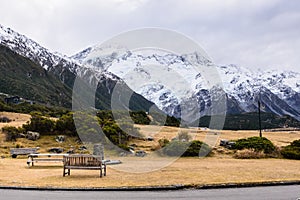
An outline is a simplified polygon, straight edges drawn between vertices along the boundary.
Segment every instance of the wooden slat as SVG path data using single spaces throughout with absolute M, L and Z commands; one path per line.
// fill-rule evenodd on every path
M 62 162 L 62 159 L 56 158 L 50 158 L 52 159 L 48 158 L 50 159 L 44 158 L 37 158 L 39 159 L 34 159 L 33 162 Z

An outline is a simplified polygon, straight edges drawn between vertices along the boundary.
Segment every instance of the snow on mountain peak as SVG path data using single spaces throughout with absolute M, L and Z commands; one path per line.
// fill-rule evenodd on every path
M 247 68 L 232 64 L 228 65 L 217 66 L 209 59 L 196 52 L 184 55 L 177 55 L 167 52 L 154 52 L 142 50 L 142 52 L 136 51 L 114 51 L 107 53 L 102 53 L 99 58 L 92 48 L 87 51 L 82 53 L 88 62 L 97 67 L 115 74 L 126 82 L 133 90 L 154 102 L 163 110 L 170 114 L 176 113 L 178 108 L 177 106 L 187 98 L 191 96 L 198 98 L 199 103 L 203 109 L 207 109 L 210 105 L 210 99 L 213 86 L 219 84 L 211 84 L 218 75 L 222 81 L 220 85 L 227 95 L 228 101 L 231 101 L 231 105 L 235 105 L 234 111 L 240 110 L 248 112 L 256 110 L 256 101 L 260 93 L 265 93 L 265 98 L 269 98 L 269 101 L 275 101 L 269 103 L 268 110 L 277 114 L 282 114 L 287 113 L 297 117 L 297 112 L 295 107 L 298 101 L 298 95 L 300 88 L 300 78 L 299 73 L 283 71 L 256 71 L 254 72 Z M 282 111 L 278 110 L 280 106 L 284 107 Z M 208 114 L 204 110 L 203 114 Z
M 0 26 L 0 43 L 17 53 L 39 64 L 46 70 L 55 70 L 56 66 L 67 68 L 73 73 L 86 77 L 96 73 L 96 79 L 100 79 L 102 75 L 108 78 L 117 80 L 122 79 L 136 92 L 157 104 L 160 108 L 169 114 L 174 115 L 180 111 L 179 104 L 190 97 L 196 97 L 201 108 L 201 112 L 205 114 L 210 114 L 204 110 L 211 106 L 211 97 L 219 93 L 213 94 L 214 91 L 218 92 L 214 87 L 215 85 L 223 87 L 220 88 L 226 92 L 228 103 L 229 101 L 236 111 L 255 111 L 257 98 L 260 92 L 268 110 L 277 114 L 283 114 L 287 113 L 300 119 L 300 110 L 299 106 L 300 100 L 300 73 L 290 71 L 270 70 L 263 71 L 259 70 L 253 72 L 249 69 L 236 65 L 227 65 L 217 66 L 208 58 L 197 52 L 181 55 L 160 51 L 154 53 L 151 49 L 133 50 L 131 51 L 123 47 L 117 46 L 97 46 L 91 47 L 69 58 L 59 53 L 53 53 L 27 37 L 1 25 Z M 218 77 L 220 77 L 222 82 L 219 82 Z
M 0 44 L 1 44 L 9 48 L 20 55 L 28 58 L 34 62 L 40 65 L 45 69 L 48 70 L 49 66 L 56 66 L 60 64 L 66 67 L 70 68 L 70 70 L 74 71 L 75 69 L 75 65 L 78 65 L 77 61 L 71 59 L 66 56 L 59 53 L 53 53 L 51 52 L 47 49 L 43 47 L 36 42 L 31 39 L 28 38 L 24 35 L 22 35 L 16 32 L 9 28 L 3 27 L 5 26 L 0 25 Z

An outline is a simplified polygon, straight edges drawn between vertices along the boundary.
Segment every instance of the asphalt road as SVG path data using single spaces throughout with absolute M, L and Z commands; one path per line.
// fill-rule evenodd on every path
M 78 199 L 91 200 L 115 200 L 119 199 L 124 200 L 151 200 L 155 199 L 172 200 L 184 199 L 191 200 L 258 200 L 297 200 L 300 196 L 300 185 L 293 185 L 291 186 L 281 186 L 263 187 L 241 188 L 219 189 L 197 190 L 188 190 L 166 191 L 44 191 L 22 190 L 10 190 L 0 189 L 0 199 L 7 200 L 74 200 Z

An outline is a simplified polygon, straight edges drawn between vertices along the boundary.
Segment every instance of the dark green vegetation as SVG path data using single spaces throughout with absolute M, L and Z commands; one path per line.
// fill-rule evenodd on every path
M 162 125 L 168 126 L 172 126 L 179 127 L 180 125 L 180 120 L 174 117 L 169 116 L 161 113 L 152 113 L 151 111 L 151 116 L 146 113 L 147 112 L 141 111 L 116 111 L 112 112 L 112 111 L 103 110 L 98 112 L 97 115 L 100 119 L 106 119 L 119 121 L 117 120 L 121 119 L 122 121 L 126 121 L 129 123 L 139 124 L 148 125 L 150 124 L 164 126 Z
M 211 154 L 212 148 L 207 145 L 207 144 L 203 142 L 198 140 L 194 140 L 190 142 L 191 136 L 186 132 L 181 132 L 179 133 L 178 133 L 177 137 L 170 141 L 166 139 L 161 139 L 158 141 L 159 145 L 160 151 L 163 155 L 172 156 L 193 157 L 206 156 Z
M 44 104 L 48 104 L 66 107 L 71 108 L 71 98 L 72 90 L 64 84 L 51 73 L 50 73 L 37 64 L 28 59 L 21 56 L 15 53 L 9 49 L 1 45 L 0 46 L 0 86 L 1 90 L 0 92 L 12 95 L 17 95 L 24 98 L 35 102 L 39 102 Z
M 160 141 L 164 143 L 164 149 L 163 147 L 162 152 L 164 155 L 171 156 L 175 156 L 190 157 L 205 156 L 210 154 L 212 150 L 207 144 L 198 140 L 196 140 L 189 142 L 177 140 L 175 140 L 170 142 L 162 141 Z M 201 152 L 200 150 L 201 148 Z
M 4 128 L 3 126 L 2 131 L 5 135 L 5 140 L 8 141 L 16 141 L 17 139 L 18 138 L 19 138 L 21 133 L 23 133 L 23 129 L 22 128 L 18 128 L 9 126 L 5 127 Z
M 275 147 L 273 143 L 271 141 L 264 137 L 249 137 L 251 138 L 241 139 L 237 140 L 235 144 L 235 145 L 231 148 L 239 150 L 248 149 L 252 149 L 255 151 L 262 151 L 266 154 L 270 154 L 274 152 L 275 151 Z
M 291 159 L 295 159 L 300 160 L 300 140 L 296 140 L 294 141 L 289 145 L 283 148 L 281 152 L 282 156 L 285 158 Z
M 59 117 L 69 112 L 68 110 L 64 108 L 51 106 L 47 106 L 39 104 L 31 104 L 27 102 L 23 102 L 19 104 L 6 104 L 0 97 L 0 111 L 15 112 L 20 113 L 24 113 L 28 114 L 32 112 L 38 112 L 45 116 L 58 117 Z
M 225 119 L 224 130 L 258 130 L 259 128 L 258 117 L 258 113 L 242 113 L 244 114 L 228 115 L 227 115 Z M 266 129 L 281 128 L 286 126 L 291 127 L 299 127 L 300 129 L 300 122 L 295 119 L 291 117 L 286 115 L 284 116 L 280 116 L 270 113 L 261 113 L 262 125 L 262 129 Z M 201 118 L 199 123 L 199 127 L 208 127 L 210 126 L 211 116 L 205 116 Z M 220 119 L 223 117 L 217 116 L 214 117 L 219 117 Z

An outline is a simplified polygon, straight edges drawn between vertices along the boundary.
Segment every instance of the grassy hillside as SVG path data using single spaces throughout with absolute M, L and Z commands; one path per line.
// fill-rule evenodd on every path
M 55 77 L 52 73 L 48 72 L 41 67 L 30 60 L 21 56 L 20 56 L 9 49 L 5 47 L 0 45 L 0 71 L 1 69 L 0 78 L 0 92 L 2 92 L 11 95 L 17 95 L 26 99 L 41 103 L 54 105 L 66 107 L 71 108 L 71 95 L 72 90 L 66 86 Z

